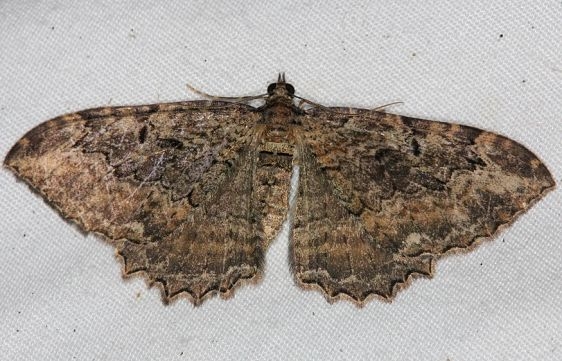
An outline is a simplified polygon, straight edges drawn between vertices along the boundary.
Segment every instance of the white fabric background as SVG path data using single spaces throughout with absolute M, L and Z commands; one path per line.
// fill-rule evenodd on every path
M 57 115 L 96 106 L 150 103 L 197 98 L 186 91 L 186 82 L 210 94 L 231 95 L 259 94 L 282 70 L 301 96 L 326 105 L 374 107 L 396 101 L 405 102 L 387 111 L 436 120 L 457 122 L 499 132 L 526 145 L 544 160 L 560 186 L 562 179 L 562 3 L 558 1 L 322 1 L 194 1 L 101 1 L 91 2 L 8 0 L 0 2 L 0 153 L 3 158 L 10 148 L 27 130 Z M 562 359 L 562 190 L 559 186 L 493 242 L 487 242 L 470 254 L 449 257 L 439 262 L 435 278 L 416 280 L 390 304 L 374 300 L 361 310 L 345 300 L 330 306 L 319 292 L 304 291 L 294 286 L 287 264 L 287 235 L 282 233 L 268 252 L 265 277 L 259 285 L 239 288 L 232 300 L 213 299 L 196 308 L 184 300 L 163 307 L 158 289 L 147 289 L 143 279 L 121 280 L 120 264 L 109 246 L 95 237 L 85 235 L 64 220 L 6 169 L 0 170 L 0 359 L 123 360 L 251 359 L 354 360 L 558 360 Z

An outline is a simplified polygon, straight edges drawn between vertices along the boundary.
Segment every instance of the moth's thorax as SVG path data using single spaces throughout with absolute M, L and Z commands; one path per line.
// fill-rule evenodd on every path
M 284 103 L 277 103 L 267 107 L 263 112 L 263 117 L 262 122 L 265 124 L 271 124 L 288 125 L 293 123 L 296 113 L 293 108 L 294 107 L 292 103 L 288 104 Z
M 271 153 L 282 154 L 293 154 L 294 136 L 295 119 L 297 112 L 292 100 L 289 96 L 279 96 L 273 99 L 269 99 L 263 112 L 262 125 L 262 132 L 260 132 L 260 150 Z

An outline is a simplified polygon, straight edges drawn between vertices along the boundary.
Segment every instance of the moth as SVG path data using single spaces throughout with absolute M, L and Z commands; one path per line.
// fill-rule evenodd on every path
M 528 148 L 503 136 L 471 127 L 402 116 L 375 110 L 340 107 L 324 107 L 296 96 L 294 87 L 280 74 L 264 95 L 232 100 L 218 99 L 90 109 L 56 117 L 32 129 L 11 148 L 4 164 L 46 199 L 65 218 L 77 224 L 82 230 L 99 234 L 114 246 L 123 263 L 123 275 L 142 274 L 150 285 L 159 285 L 164 303 L 184 295 L 197 306 L 212 295 L 230 296 L 241 283 L 259 280 L 264 270 L 264 254 L 287 214 L 290 178 L 293 167 L 298 166 L 300 174 L 290 233 L 290 265 L 298 286 L 320 290 L 329 302 L 344 298 L 361 305 L 373 297 L 391 300 L 413 276 L 433 276 L 436 259 L 454 250 L 469 249 L 480 240 L 492 237 L 556 185 L 546 166 Z M 261 99 L 261 106 L 251 106 L 249 100 Z

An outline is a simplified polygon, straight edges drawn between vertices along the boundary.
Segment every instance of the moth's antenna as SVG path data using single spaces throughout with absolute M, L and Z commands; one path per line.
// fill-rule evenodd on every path
M 296 95 L 292 95 L 293 98 L 299 99 L 301 100 L 299 104 L 307 104 L 320 108 L 327 110 L 330 110 L 330 108 L 318 103 L 313 102 L 309 100 Z
M 187 88 L 194 93 L 203 97 L 208 98 L 212 100 L 220 100 L 236 102 L 242 102 L 265 98 L 268 94 L 263 94 L 251 96 L 230 97 L 211 95 L 197 89 L 189 84 L 185 84 Z
M 332 112 L 336 114 L 348 114 L 346 113 L 338 112 L 329 107 L 316 103 L 304 98 L 300 97 L 296 95 L 291 96 L 294 98 L 300 99 L 299 106 L 299 107 L 303 104 L 307 104 Z M 389 106 L 399 104 L 403 104 L 402 100 L 395 102 L 390 103 L 371 109 L 367 109 L 367 111 L 378 111 Z
M 379 106 L 370 110 L 374 111 L 378 111 L 389 106 L 400 104 L 404 104 L 404 102 L 400 101 L 395 101 L 397 102 L 393 102 L 383 105 Z

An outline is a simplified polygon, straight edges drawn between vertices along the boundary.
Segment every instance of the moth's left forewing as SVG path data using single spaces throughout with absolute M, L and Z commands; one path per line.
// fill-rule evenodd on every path
M 75 222 L 84 230 L 102 234 L 115 246 L 124 263 L 123 274 L 143 273 L 149 284 L 159 284 L 164 301 L 185 294 L 197 305 L 212 294 L 231 295 L 235 286 L 256 276 L 262 267 L 264 246 L 261 232 L 263 212 L 251 213 L 258 202 L 251 195 L 256 150 L 249 147 L 256 124 L 260 116 L 253 107 L 217 101 L 196 101 L 126 107 L 114 107 L 91 109 L 54 118 L 29 131 L 12 149 L 4 161 L 6 165 L 35 189 L 66 218 Z

